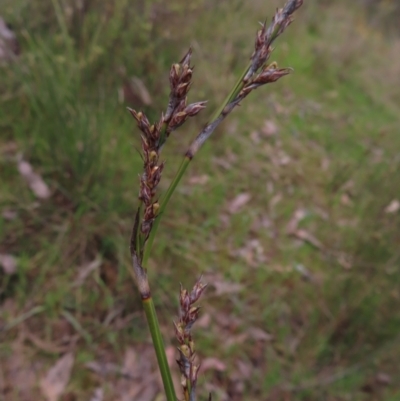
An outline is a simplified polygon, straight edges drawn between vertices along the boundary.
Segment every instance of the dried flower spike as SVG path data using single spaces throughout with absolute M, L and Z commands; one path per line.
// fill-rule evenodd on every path
M 146 115 L 142 112 L 127 108 L 136 121 L 141 133 L 142 152 L 144 164 L 143 172 L 140 178 L 139 200 L 143 203 L 143 207 L 139 208 L 138 212 L 140 223 L 137 227 L 141 231 L 133 233 L 134 238 L 141 237 L 140 241 L 133 241 L 138 248 L 133 250 L 138 256 L 140 263 L 144 251 L 144 247 L 149 236 L 159 209 L 159 203 L 155 198 L 158 184 L 159 184 L 164 166 L 164 162 L 159 162 L 161 149 L 169 135 L 186 121 L 188 117 L 192 117 L 198 114 L 205 106 L 206 102 L 196 102 L 187 106 L 187 95 L 190 88 L 193 71 L 193 67 L 189 66 L 192 52 L 190 48 L 187 53 L 180 62 L 172 65 L 170 72 L 170 83 L 171 89 L 168 106 L 166 111 L 157 123 L 151 124 Z
M 175 332 L 179 345 L 178 349 L 179 353 L 179 358 L 177 361 L 181 374 L 181 383 L 185 401 L 190 401 L 195 400 L 195 395 L 199 366 L 195 360 L 195 344 L 192 337 L 191 330 L 193 325 L 198 318 L 200 307 L 194 305 L 199 299 L 206 288 L 206 284 L 202 283 L 200 277 L 196 282 L 190 294 L 186 289 L 181 287 L 179 300 L 180 306 L 179 322 L 175 324 Z
M 247 82 L 256 72 L 263 65 L 267 62 L 273 49 L 271 45 L 278 36 L 290 25 L 293 20 L 292 14 L 303 4 L 303 0 L 289 0 L 283 8 L 277 10 L 268 29 L 265 21 L 262 25 L 262 28 L 257 32 L 254 52 L 251 58 L 252 64 L 244 78 L 244 82 Z

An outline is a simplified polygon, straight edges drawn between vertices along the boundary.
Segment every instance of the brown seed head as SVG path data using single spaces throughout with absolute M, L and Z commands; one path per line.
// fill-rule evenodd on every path
M 199 366 L 195 364 L 193 364 L 192 367 L 190 374 L 190 380 L 192 384 L 192 386 L 196 384 L 197 383 L 199 368 Z
M 190 301 L 192 304 L 198 301 L 198 300 L 206 288 L 207 286 L 207 284 L 201 282 L 201 277 L 200 277 L 195 284 L 190 294 Z
M 154 202 L 152 206 L 153 206 L 153 215 L 156 216 L 157 216 L 158 212 L 160 208 L 160 204 L 158 202 Z
M 177 85 L 174 89 L 174 95 L 177 99 L 181 99 L 187 96 L 188 93 L 191 85 L 191 82 L 189 81 L 185 82 L 182 82 Z
M 283 9 L 283 13 L 287 16 L 291 15 L 292 14 L 299 8 L 300 8 L 303 3 L 303 0 L 292 0 L 287 2 Z
M 180 64 L 173 64 L 171 67 L 169 79 L 170 79 L 170 84 L 172 90 L 176 86 L 179 81 L 180 74 L 181 70 L 181 68 Z
M 148 154 L 148 159 L 150 163 L 156 163 L 158 160 L 158 156 L 159 156 L 157 152 L 155 150 L 151 150 Z
M 292 70 L 293 69 L 287 68 L 277 69 L 273 68 L 269 68 L 264 70 L 253 80 L 252 84 L 258 84 L 262 85 L 274 82 L 281 78 L 281 77 L 289 74 Z
M 193 103 L 189 105 L 185 108 L 185 113 L 189 116 L 191 117 L 196 115 L 202 110 L 206 107 L 206 101 L 201 101 L 199 102 Z
M 188 51 L 185 55 L 180 62 L 181 65 L 190 65 L 190 62 L 192 53 L 192 49 L 190 47 Z

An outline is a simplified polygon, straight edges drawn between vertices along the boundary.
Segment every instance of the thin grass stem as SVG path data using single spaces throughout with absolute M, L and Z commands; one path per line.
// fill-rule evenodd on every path
M 159 369 L 161 374 L 166 396 L 167 401 L 175 401 L 177 400 L 171 374 L 166 355 L 164 343 L 162 337 L 158 320 L 153 300 L 151 296 L 145 299 L 142 298 L 142 302 L 146 316 L 154 347 L 158 363 Z

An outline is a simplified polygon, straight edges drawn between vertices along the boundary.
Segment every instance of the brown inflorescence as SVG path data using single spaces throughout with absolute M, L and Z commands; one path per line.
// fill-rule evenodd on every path
M 159 162 L 161 149 L 165 141 L 172 131 L 176 130 L 180 126 L 190 117 L 197 115 L 205 106 L 206 102 L 198 102 L 187 105 L 187 95 L 190 88 L 193 69 L 190 65 L 192 51 L 190 49 L 180 62 L 172 65 L 170 72 L 170 82 L 171 90 L 167 110 L 157 123 L 151 125 L 145 113 L 128 108 L 131 114 L 135 119 L 141 132 L 142 151 L 144 164 L 144 170 L 140 178 L 140 184 L 139 199 L 144 205 L 144 211 L 142 216 L 140 216 L 141 221 L 140 226 L 140 232 L 144 237 L 143 245 L 149 236 L 154 221 L 157 216 L 159 205 L 158 200 L 155 200 L 157 187 L 161 179 L 162 172 L 164 167 L 164 162 Z M 132 233 L 135 237 L 138 233 Z
M 172 65 L 169 76 L 170 84 L 170 93 L 167 109 L 157 123 L 151 124 L 144 113 L 129 109 L 141 132 L 141 139 L 144 168 L 140 178 L 140 186 L 139 195 L 140 205 L 137 212 L 131 238 L 131 250 L 133 265 L 133 274 L 143 300 L 151 299 L 146 270 L 142 265 L 145 246 L 160 209 L 160 205 L 157 199 L 157 188 L 161 179 L 164 163 L 160 159 L 161 150 L 170 133 L 177 129 L 190 117 L 197 115 L 205 106 L 206 102 L 187 103 L 187 96 L 191 86 L 193 72 L 193 68 L 190 64 L 192 52 L 190 48 L 180 62 Z M 273 83 L 292 71 L 288 68 L 278 68 L 277 64 L 268 62 L 273 49 L 272 44 L 292 21 L 292 15 L 302 4 L 304 0 L 288 0 L 284 7 L 277 10 L 268 28 L 265 22 L 256 34 L 255 47 L 249 65 L 222 106 L 215 114 L 194 140 L 187 151 L 185 156 L 189 162 L 216 128 L 232 111 L 245 98 L 255 89 L 266 84 Z M 179 345 L 179 357 L 177 361 L 181 374 L 181 382 L 185 401 L 195 401 L 195 395 L 199 365 L 196 361 L 195 346 L 192 336 L 191 330 L 199 315 L 200 308 L 195 305 L 206 287 L 199 278 L 190 293 L 181 287 L 180 294 L 180 308 L 179 321 L 175 324 L 175 332 Z M 178 181 L 182 174 L 183 170 L 177 173 Z M 164 382 L 168 384 L 169 380 L 163 376 Z M 184 169 L 188 164 L 182 163 Z
M 190 66 L 192 52 L 191 48 L 179 63 L 173 64 L 170 70 L 169 81 L 170 79 L 170 88 L 171 88 L 167 110 L 163 118 L 163 121 L 166 125 L 166 137 L 184 123 L 188 117 L 196 116 L 203 108 L 204 110 L 206 102 L 199 102 L 191 104 L 187 107 L 187 95 L 191 86 L 191 81 L 194 67 Z
M 200 278 L 199 278 L 190 293 L 181 286 L 179 302 L 180 300 L 180 313 L 178 323 L 175 323 L 175 332 L 179 345 L 179 358 L 177 361 L 181 374 L 181 383 L 183 390 L 185 401 L 189 401 L 193 399 L 195 394 L 199 367 L 195 360 L 195 345 L 192 337 L 191 330 L 199 315 L 200 307 L 194 305 L 199 299 L 206 287 L 206 284 L 202 283 Z
M 153 222 L 156 217 L 158 209 L 158 202 L 153 200 L 156 194 L 156 189 L 160 181 L 162 172 L 164 166 L 163 162 L 159 163 L 159 144 L 162 122 L 151 125 L 144 113 L 128 109 L 137 122 L 138 126 L 142 133 L 141 137 L 143 158 L 144 162 L 144 171 L 140 178 L 140 182 L 139 199 L 144 203 L 144 212 L 141 224 L 141 233 L 147 238 L 150 232 Z
M 169 122 L 171 118 L 173 113 L 177 106 L 187 95 L 189 91 L 191 85 L 191 81 L 193 72 L 193 67 L 190 66 L 192 51 L 190 48 L 189 50 L 179 63 L 173 64 L 170 70 L 170 74 L 169 76 L 171 92 L 170 91 L 169 103 L 164 118 L 164 122 Z
M 251 57 L 252 62 L 251 66 L 244 79 L 244 83 L 253 77 L 253 74 L 267 62 L 273 50 L 272 45 L 273 41 L 290 25 L 293 20 L 292 14 L 303 4 L 303 0 L 292 0 L 287 2 L 283 8 L 277 10 L 268 29 L 265 21 L 262 25 L 262 28 L 257 33 L 255 43 L 255 49 Z
M 272 44 L 277 37 L 289 26 L 293 19 L 292 14 L 303 4 L 303 0 L 289 0 L 283 8 L 277 10 L 272 20 L 271 24 L 267 27 L 266 23 L 263 23 L 261 29 L 257 32 L 254 51 L 251 57 L 251 63 L 243 77 L 241 89 L 234 97 L 230 99 L 221 112 L 215 119 L 205 126 L 192 143 L 186 153 L 186 157 L 191 160 L 203 144 L 213 132 L 220 123 L 229 115 L 236 106 L 255 89 L 263 85 L 275 82 L 292 71 L 290 68 L 279 69 L 276 63 L 267 64 L 267 62 L 273 50 Z

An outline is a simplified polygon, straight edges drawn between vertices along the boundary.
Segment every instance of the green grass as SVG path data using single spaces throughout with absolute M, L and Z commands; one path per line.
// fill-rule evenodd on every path
M 171 322 L 176 313 L 179 282 L 189 287 L 201 272 L 210 278 L 210 288 L 203 302 L 203 313 L 211 315 L 210 326 L 196 329 L 196 346 L 201 357 L 213 356 L 224 361 L 228 368 L 222 374 L 209 371 L 199 384 L 200 395 L 207 379 L 223 392 L 232 387 L 238 360 L 250 367 L 250 376 L 244 378 L 244 399 L 333 400 L 395 400 L 398 394 L 400 315 L 398 310 L 399 288 L 399 214 L 386 214 L 383 209 L 398 196 L 399 148 L 395 62 L 390 46 L 363 24 L 357 8 L 346 10 L 343 2 L 332 6 L 309 2 L 279 42 L 273 56 L 280 66 L 292 66 L 296 73 L 252 94 L 196 156 L 163 218 L 149 265 L 150 280 L 167 343 L 174 340 Z M 181 161 L 181 154 L 248 61 L 258 18 L 272 14 L 274 4 L 267 6 L 262 2 L 212 5 L 198 1 L 194 12 L 177 1 L 163 14 L 146 7 L 137 15 L 139 5 L 117 0 L 109 10 L 95 2 L 85 17 L 68 17 L 55 1 L 39 7 L 20 0 L 17 7 L 0 6 L 0 14 L 20 29 L 21 59 L 11 68 L 2 66 L 0 121 L 0 210 L 10 209 L 18 213 L 14 220 L 0 219 L 0 253 L 11 253 L 18 258 L 18 274 L 11 276 L 0 275 L 1 325 L 14 325 L 1 333 L 0 355 L 7 357 L 18 335 L 27 330 L 51 344 L 60 344 L 60 324 L 71 335 L 79 334 L 74 371 L 69 389 L 77 398 L 88 397 L 99 383 L 108 388 L 105 399 L 112 399 L 112 379 L 103 380 L 88 373 L 84 363 L 105 355 L 119 364 L 127 346 L 148 341 L 138 296 L 126 270 L 129 260 L 128 241 L 137 201 L 138 175 L 142 163 L 135 148 L 139 146 L 137 128 L 116 94 L 127 76 L 140 76 L 154 99 L 151 106 L 135 105 L 156 119 L 168 96 L 167 71 L 172 61 L 179 60 L 190 43 L 194 49 L 195 77 L 191 100 L 209 99 L 209 105 L 197 122 L 173 134 L 163 152 L 167 163 L 161 187 L 165 189 Z M 38 202 L 17 171 L 15 160 L 20 151 L 53 190 L 51 199 Z M 319 239 L 322 249 L 287 235 L 287 226 L 297 208 L 307 211 L 299 226 Z M 27 341 L 25 352 L 48 367 L 56 360 L 56 356 Z M 79 287 L 73 285 L 81 268 L 99 256 L 102 262 Z M 242 290 L 215 296 L 214 281 L 243 284 Z M 244 191 L 252 197 L 237 214 L 229 214 L 229 203 Z M 274 336 L 272 341 L 259 341 L 248 333 L 255 326 Z M 265 120 L 273 120 L 280 131 L 270 138 L 261 132 Z M 376 375 L 383 372 L 393 377 L 389 385 L 376 384 Z M 193 183 L 194 177 L 207 176 L 205 183 Z M 16 151 L 5 150 L 10 143 L 16 143 Z M 370 383 L 373 393 L 362 391 Z M 23 325 L 15 320 L 25 316 Z

